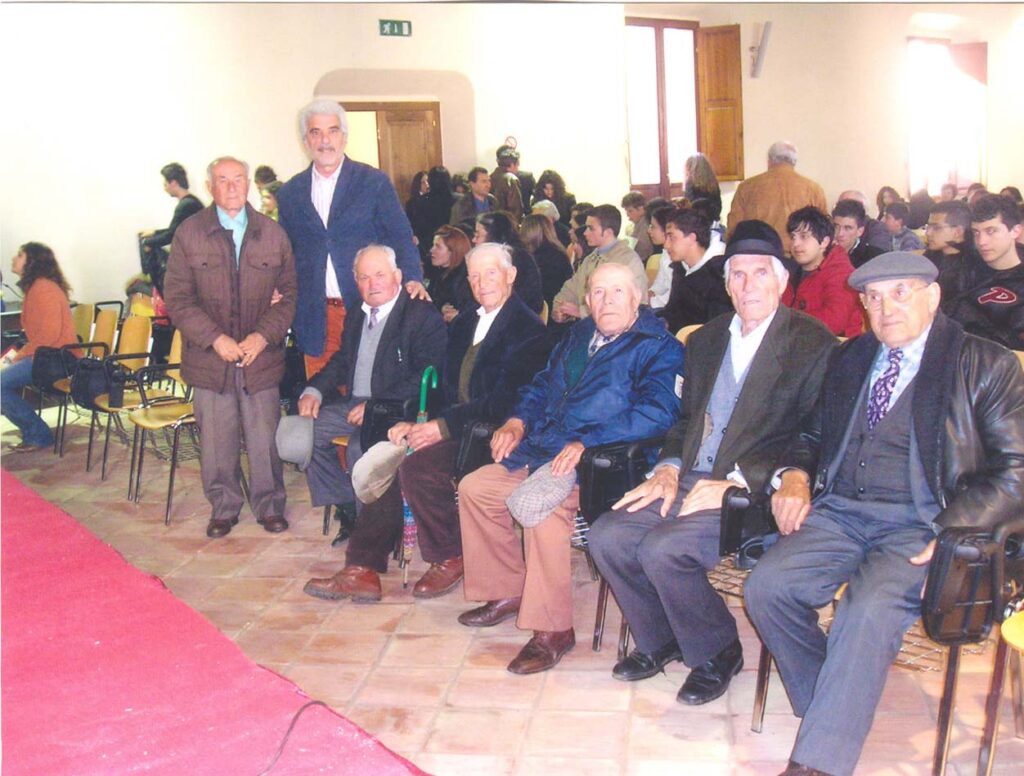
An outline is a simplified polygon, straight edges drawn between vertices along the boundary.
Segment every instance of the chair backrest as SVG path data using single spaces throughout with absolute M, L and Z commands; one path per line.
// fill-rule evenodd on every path
M 1020 350 L 1015 350 L 1014 352 L 1021 364 L 1022 368 L 1024 368 L 1024 351 Z
M 148 352 L 151 333 L 151 319 L 144 316 L 130 316 L 123 321 L 117 349 L 117 354 Z M 147 359 L 129 359 L 121 362 L 124 367 L 133 371 L 139 369 L 145 365 Z
M 661 258 L 661 253 L 659 252 L 651 255 L 648 259 L 645 267 L 649 285 L 654 283 L 660 270 Z
M 547 325 L 549 318 L 549 306 L 547 301 L 543 301 L 542 309 L 540 313 L 540 317 L 543 324 Z
M 91 341 L 93 322 L 95 315 L 95 305 L 88 303 L 79 303 L 72 309 L 72 318 L 74 331 L 80 342 L 86 342 Z
M 96 342 L 103 342 L 107 344 L 108 348 L 108 353 L 113 352 L 113 346 L 117 328 L 118 316 L 117 312 L 112 309 L 104 309 L 97 313 L 91 341 Z M 105 355 L 97 348 L 93 348 L 91 355 L 102 358 Z
M 168 364 L 181 364 L 183 346 L 181 330 L 175 330 L 172 341 L 168 357 Z M 183 380 L 180 369 L 169 369 L 166 374 L 173 380 L 184 387 L 187 387 Z
M 682 327 L 677 333 L 675 338 L 685 345 L 690 335 L 695 331 L 701 327 L 701 324 L 695 324 L 693 325 L 689 325 Z

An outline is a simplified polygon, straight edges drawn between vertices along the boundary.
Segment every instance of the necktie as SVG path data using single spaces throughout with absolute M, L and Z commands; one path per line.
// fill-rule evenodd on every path
M 378 322 L 377 316 L 379 308 L 377 307 L 371 307 L 369 320 L 368 327 L 370 329 L 374 328 Z
M 613 336 L 609 336 L 597 334 L 588 349 L 588 356 L 593 356 L 601 346 L 605 345 L 613 339 Z
M 899 376 L 902 353 L 901 348 L 892 348 L 888 354 L 889 366 L 875 382 L 872 388 L 868 406 L 868 429 L 872 431 L 885 416 L 888 410 L 892 393 Z

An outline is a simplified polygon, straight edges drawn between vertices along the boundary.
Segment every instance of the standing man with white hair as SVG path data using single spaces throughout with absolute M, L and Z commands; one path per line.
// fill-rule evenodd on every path
M 720 595 L 712 587 L 705 573 L 719 562 L 720 510 L 726 489 L 739 485 L 754 493 L 763 492 L 775 466 L 775 459 L 797 435 L 800 419 L 812 412 L 835 339 L 820 321 L 779 304 L 789 276 L 779 260 L 782 248 L 778 235 L 763 221 L 739 223 L 725 253 L 724 282 L 737 312 L 720 315 L 692 334 L 687 343 L 680 419 L 671 429 L 650 478 L 631 491 L 593 524 L 588 539 L 594 561 L 611 586 L 635 637 L 637 648 L 613 667 L 613 677 L 627 682 L 656 676 L 667 663 L 681 659 L 691 670 L 676 698 L 686 705 L 701 705 L 721 696 L 744 663 L 736 623 Z
M 291 179 L 278 192 L 279 222 L 288 234 L 294 251 L 299 285 L 297 313 L 293 324 L 300 348 L 305 355 L 307 379 L 321 370 L 340 345 L 346 312 L 359 306 L 360 296 L 352 275 L 355 253 L 371 243 L 386 245 L 394 251 L 409 294 L 415 298 L 429 298 L 422 284 L 422 269 L 412 230 L 392 184 L 381 171 L 343 155 L 349 135 L 345 110 L 333 100 L 316 100 L 300 112 L 299 125 L 304 144 L 312 159 L 311 166 Z
M 788 255 L 790 250 L 790 241 L 786 226 L 789 214 L 803 207 L 812 206 L 824 211 L 828 208 L 822 187 L 814 181 L 798 174 L 795 170 L 797 159 L 797 150 L 795 145 L 787 141 L 776 141 L 768 150 L 768 170 L 742 182 L 736 189 L 728 218 L 728 237 L 731 238 L 739 223 L 749 220 L 761 220 L 770 225 L 782 239 L 784 252 Z
M 282 532 L 289 527 L 284 515 L 286 497 L 281 463 L 275 444 L 275 431 L 280 416 L 279 385 L 285 370 L 284 341 L 295 311 L 296 281 L 294 261 L 286 234 L 277 224 L 248 205 L 249 165 L 231 157 L 214 159 L 208 169 L 208 185 L 214 203 L 183 222 L 174 235 L 165 281 L 165 299 L 171 319 L 183 336 L 182 376 L 194 390 L 194 404 L 201 437 L 201 470 L 204 492 L 213 509 L 206 534 L 213 539 L 226 535 L 236 523 L 245 500 L 241 486 L 240 444 L 243 434 L 249 463 L 249 502 L 258 522 L 269 532 Z

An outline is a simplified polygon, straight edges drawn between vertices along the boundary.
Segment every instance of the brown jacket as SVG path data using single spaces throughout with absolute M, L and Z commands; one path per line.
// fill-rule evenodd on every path
M 224 333 L 239 342 L 252 332 L 261 333 L 269 345 L 245 371 L 246 388 L 253 393 L 277 386 L 284 374 L 284 353 L 285 337 L 294 317 L 297 289 L 294 260 L 288 238 L 280 225 L 246 205 L 248 223 L 236 268 L 231 232 L 220 225 L 214 204 L 182 223 L 176 232 L 172 244 L 165 281 L 165 299 L 170 317 L 183 336 L 182 373 L 186 382 L 193 386 L 223 392 L 228 384 L 229 371 L 237 368 L 219 358 L 211 344 Z M 282 296 L 281 301 L 271 306 L 271 297 L 275 288 Z
M 790 238 L 786 226 L 789 215 L 800 208 L 810 205 L 827 212 L 827 205 L 823 189 L 818 183 L 798 174 L 792 166 L 784 163 L 770 168 L 765 172 L 743 181 L 736 189 L 728 218 L 728 235 L 732 234 L 738 224 L 744 220 L 757 219 L 765 222 L 772 226 L 780 236 L 786 254 L 790 252 Z

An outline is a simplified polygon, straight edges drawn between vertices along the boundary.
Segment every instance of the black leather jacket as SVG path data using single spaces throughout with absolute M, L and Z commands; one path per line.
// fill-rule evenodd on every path
M 914 434 L 929 486 L 941 510 L 935 521 L 939 527 L 960 526 L 988 527 L 1020 513 L 1024 499 L 1024 375 L 1016 355 L 999 345 L 965 333 L 960 325 L 938 312 L 930 332 L 915 383 L 913 414 Z M 781 466 L 801 468 L 812 476 L 812 496 L 826 491 L 840 464 L 842 439 L 879 345 L 871 332 L 844 343 L 832 356 L 817 407 L 810 424 L 783 457 Z

